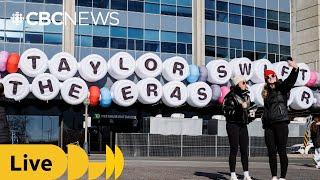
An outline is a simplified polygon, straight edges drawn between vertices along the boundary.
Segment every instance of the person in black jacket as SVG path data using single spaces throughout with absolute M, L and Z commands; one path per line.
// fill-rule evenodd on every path
M 293 88 L 296 81 L 299 73 L 299 69 L 295 61 L 294 62 L 290 56 L 287 60 L 290 67 L 292 67 L 292 70 L 288 78 L 283 81 L 278 80 L 277 76 L 275 72 L 271 70 L 265 70 L 264 74 L 265 78 L 266 84 L 262 93 L 264 100 L 264 110 L 262 118 L 263 127 L 265 130 L 265 142 L 268 150 L 269 162 L 270 167 L 273 180 L 277 179 L 277 153 L 279 154 L 280 160 L 281 170 L 281 174 L 280 179 L 285 179 L 288 165 L 288 161 L 286 149 L 289 130 L 288 129 L 288 125 L 290 122 L 288 112 L 287 104 L 290 91 Z
M 315 149 L 314 160 L 316 164 L 316 168 L 319 169 L 320 169 L 320 117 L 315 117 L 313 122 L 310 127 L 311 137 L 312 142 Z
M 224 100 L 223 107 L 224 114 L 227 122 L 226 127 L 227 132 L 230 146 L 229 163 L 230 170 L 231 174 L 231 180 L 238 180 L 235 172 L 236 162 L 236 158 L 238 150 L 238 146 L 240 145 L 241 159 L 242 164 L 244 173 L 244 180 L 251 180 L 248 169 L 248 150 L 249 140 L 247 126 L 254 118 L 254 114 L 256 109 L 252 108 L 249 113 L 249 109 L 253 104 L 250 99 L 249 92 L 247 89 L 247 84 L 245 80 L 242 76 L 237 76 L 232 79 L 233 85 L 230 92 L 226 95 Z

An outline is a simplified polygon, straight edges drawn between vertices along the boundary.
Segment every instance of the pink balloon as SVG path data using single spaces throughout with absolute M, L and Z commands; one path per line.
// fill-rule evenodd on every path
M 309 80 L 307 84 L 306 85 L 306 86 L 311 87 L 315 86 L 317 81 L 317 72 L 313 71 L 311 71 L 311 75 Z
M 7 61 L 9 57 L 9 53 L 6 51 L 1 51 L 0 54 L 0 71 L 2 72 L 6 71 Z
M 226 86 L 222 86 L 221 89 L 221 95 L 218 100 L 219 103 L 222 104 L 223 104 L 225 96 L 230 92 L 230 88 Z

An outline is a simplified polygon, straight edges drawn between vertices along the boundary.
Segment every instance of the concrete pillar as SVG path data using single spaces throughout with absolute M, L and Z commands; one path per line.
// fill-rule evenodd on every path
M 292 56 L 297 59 L 298 62 L 302 62 L 306 63 L 314 70 L 320 71 L 319 58 L 320 60 L 320 17 L 320 0 L 303 0 L 305 1 L 297 0 L 291 0 L 291 46 Z
M 74 24 L 67 18 L 66 17 L 66 21 L 63 26 L 63 32 L 62 43 L 62 47 L 63 51 L 67 52 L 73 55 L 74 55 L 75 49 L 74 51 L 75 43 L 75 39 Z M 72 19 L 76 18 L 75 17 L 75 0 L 63 0 L 63 12 L 69 14 Z
M 193 63 L 199 65 L 204 65 L 205 63 L 205 1 L 203 0 L 193 0 L 192 9 L 192 55 Z

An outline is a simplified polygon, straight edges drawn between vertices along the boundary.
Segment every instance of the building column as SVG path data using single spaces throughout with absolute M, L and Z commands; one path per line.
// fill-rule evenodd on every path
M 319 71 L 320 69 L 319 58 L 320 60 L 320 4 L 320 0 L 305 1 L 295 0 L 291 0 L 291 53 L 293 57 L 299 62 L 303 62 L 309 65 L 311 69 Z
M 193 0 L 192 3 L 192 55 L 193 63 L 197 65 L 205 65 L 205 1 L 203 0 Z
M 66 22 L 64 22 L 63 27 L 62 46 L 63 51 L 66 52 L 70 53 L 72 55 L 76 54 L 74 49 L 75 45 L 74 24 L 69 20 L 71 19 L 65 18 Z M 75 0 L 63 0 L 63 13 L 67 13 L 73 20 L 75 17 Z

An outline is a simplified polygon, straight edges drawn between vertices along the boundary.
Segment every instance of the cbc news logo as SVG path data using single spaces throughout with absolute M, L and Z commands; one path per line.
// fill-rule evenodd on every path
M 119 178 L 124 168 L 124 158 L 122 153 L 118 146 L 115 147 L 115 153 L 106 145 L 106 161 L 90 161 L 86 153 L 81 147 L 74 145 L 68 145 L 68 154 L 65 154 L 63 150 L 57 146 L 53 145 L 0 145 L 0 169 L 1 179 L 31 179 L 35 180 L 40 179 L 57 179 L 63 175 L 67 169 L 68 179 L 80 179 L 87 173 L 88 179 L 96 179 L 105 173 L 105 179 L 109 179 L 113 176 L 115 180 Z

